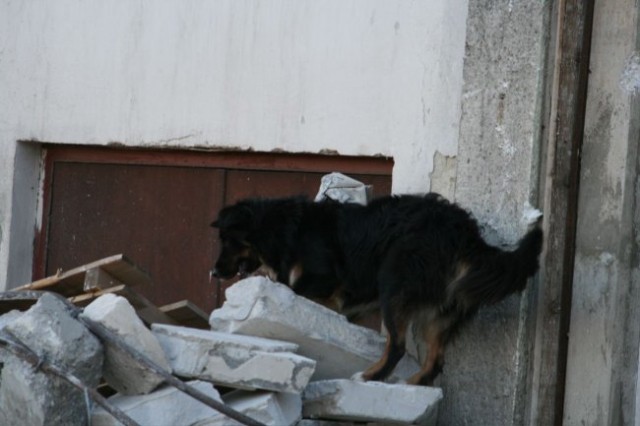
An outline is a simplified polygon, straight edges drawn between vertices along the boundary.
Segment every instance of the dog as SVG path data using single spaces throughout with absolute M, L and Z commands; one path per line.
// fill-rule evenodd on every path
M 465 210 L 433 192 L 425 196 L 407 195 L 380 197 L 366 206 L 330 201 L 312 202 L 303 197 L 268 199 L 247 199 L 222 209 L 212 226 L 218 229 L 222 247 L 213 274 L 222 279 L 243 276 L 262 270 L 279 282 L 288 285 L 298 294 L 342 312 L 375 302 L 379 303 L 383 322 L 388 332 L 385 350 L 380 359 L 361 374 L 364 380 L 380 381 L 388 377 L 404 354 L 406 331 L 411 320 L 420 320 L 422 335 L 429 349 L 419 372 L 406 381 L 411 384 L 431 385 L 443 368 L 445 346 L 455 331 L 483 305 L 489 305 L 525 288 L 528 279 L 536 273 L 543 240 L 542 230 L 536 226 L 524 235 L 512 252 L 485 243 L 476 220 Z

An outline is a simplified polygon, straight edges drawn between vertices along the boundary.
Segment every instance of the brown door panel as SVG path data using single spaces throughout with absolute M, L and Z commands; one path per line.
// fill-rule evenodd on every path
M 79 163 L 57 163 L 54 170 L 47 250 L 47 275 L 54 274 L 59 267 L 65 270 L 117 253 L 124 253 L 153 276 L 154 288 L 138 289 L 156 304 L 160 305 L 187 298 L 204 308 L 215 306 L 215 294 L 209 283 L 209 272 L 214 255 L 215 235 L 209 226 L 212 214 L 222 207 L 225 171 L 182 167 L 166 167 Z

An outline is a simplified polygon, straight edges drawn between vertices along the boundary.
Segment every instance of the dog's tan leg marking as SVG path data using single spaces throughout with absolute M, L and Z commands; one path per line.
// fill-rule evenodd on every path
M 362 378 L 366 381 L 370 380 L 378 371 L 380 371 L 387 361 L 391 345 L 391 340 L 388 334 L 387 336 L 386 343 L 384 351 L 381 358 L 377 362 L 372 365 L 362 374 Z
M 422 369 L 407 380 L 407 384 L 413 384 L 415 385 L 420 383 L 421 379 L 431 373 L 438 363 L 441 364 L 444 357 L 444 347 L 442 339 L 442 331 L 437 324 L 429 324 L 424 329 L 424 339 L 428 346 L 428 353 L 423 362 Z
M 363 379 L 366 381 L 370 380 L 374 376 L 385 366 L 388 360 L 391 349 L 391 333 L 387 332 L 387 338 L 385 348 L 383 353 L 380 359 L 375 363 L 368 368 L 362 375 Z M 402 318 L 399 322 L 399 327 L 397 328 L 398 336 L 398 343 L 404 347 L 405 343 L 405 339 L 407 328 L 407 322 L 406 318 Z
M 303 272 L 302 266 L 300 263 L 296 263 L 291 269 L 289 275 L 289 287 L 293 288 L 295 284 L 295 282 L 299 279 Z

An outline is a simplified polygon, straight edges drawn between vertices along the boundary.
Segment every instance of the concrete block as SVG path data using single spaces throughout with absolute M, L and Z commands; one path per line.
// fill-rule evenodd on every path
M 215 410 L 207 406 L 188 395 L 171 386 L 167 386 L 145 395 L 128 395 L 116 394 L 107 400 L 141 425 L 165 426 L 190 425 L 204 419 L 221 415 Z M 91 426 L 120 426 L 120 423 L 101 407 L 96 407 L 93 411 L 91 418 Z M 192 381 L 187 384 L 214 399 L 220 400 L 219 392 L 209 383 L 201 381 Z
M 303 394 L 303 418 L 318 418 L 348 421 L 393 423 L 430 425 L 436 422 L 439 402 L 442 398 L 442 390 L 437 388 L 407 385 L 388 384 L 377 382 L 359 382 L 348 380 L 329 380 L 311 383 Z
M 223 396 L 223 401 L 231 407 L 240 412 L 254 419 L 267 425 L 278 426 L 286 426 L 293 425 L 300 419 L 302 406 L 301 397 L 299 394 L 274 393 L 262 391 L 255 392 L 239 391 L 234 391 Z M 220 415 L 200 422 L 193 426 L 220 426 L 235 425 L 240 424 Z
M 9 331 L 40 356 L 77 377 L 89 386 L 97 386 L 101 375 L 104 356 L 101 342 L 72 316 L 63 302 L 51 294 L 44 294 L 37 303 L 24 313 L 19 315 L 14 314 L 3 320 L 5 330 Z M 44 374 L 6 351 L 0 375 L 0 425 L 28 425 L 32 426 L 58 424 L 71 425 L 84 425 L 88 423 L 86 406 L 83 393 L 60 379 Z
M 297 349 L 297 345 L 290 343 L 256 337 L 246 336 L 167 325 L 153 324 L 152 330 L 164 351 L 175 374 L 185 377 L 210 381 L 220 385 L 249 390 L 262 389 L 280 392 L 301 393 L 305 388 L 315 369 L 315 361 L 292 353 Z
M 0 331 L 2 331 L 4 327 L 8 324 L 12 322 L 20 316 L 22 315 L 22 312 L 17 310 L 12 310 L 0 316 Z M 3 363 L 5 358 L 4 359 L 6 353 L 8 357 L 8 354 L 5 350 L 0 347 L 0 363 Z M 0 368 L 1 371 L 1 365 Z
M 100 297 L 86 307 L 81 315 L 101 324 L 122 338 L 126 343 L 145 355 L 169 372 L 170 366 L 158 342 L 151 332 L 144 324 L 128 301 L 124 298 L 113 294 L 108 294 Z M 108 384 L 122 394 L 127 395 L 143 394 L 151 392 L 164 380 L 134 360 L 129 354 L 106 342 L 106 352 L 104 370 L 104 377 Z
M 296 294 L 284 285 L 275 283 L 264 277 L 251 277 L 235 284 L 226 290 L 226 301 L 222 307 L 212 312 L 209 320 L 213 330 L 291 341 L 299 345 L 298 354 L 317 361 L 313 380 L 350 377 L 355 373 L 365 369 L 379 358 L 384 348 L 385 338 L 375 331 L 349 323 L 344 316 Z M 400 367 L 404 370 L 400 377 L 405 378 L 418 369 L 417 364 L 406 356 Z

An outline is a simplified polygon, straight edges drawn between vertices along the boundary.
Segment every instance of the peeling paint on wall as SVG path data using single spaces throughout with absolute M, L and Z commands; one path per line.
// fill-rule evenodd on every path
M 626 92 L 630 94 L 638 94 L 640 91 L 640 53 L 635 51 L 627 61 L 620 77 L 620 87 Z
M 450 200 L 454 200 L 456 182 L 457 166 L 457 157 L 445 155 L 436 150 L 434 155 L 433 164 L 433 169 L 430 175 L 430 191 L 439 193 Z

